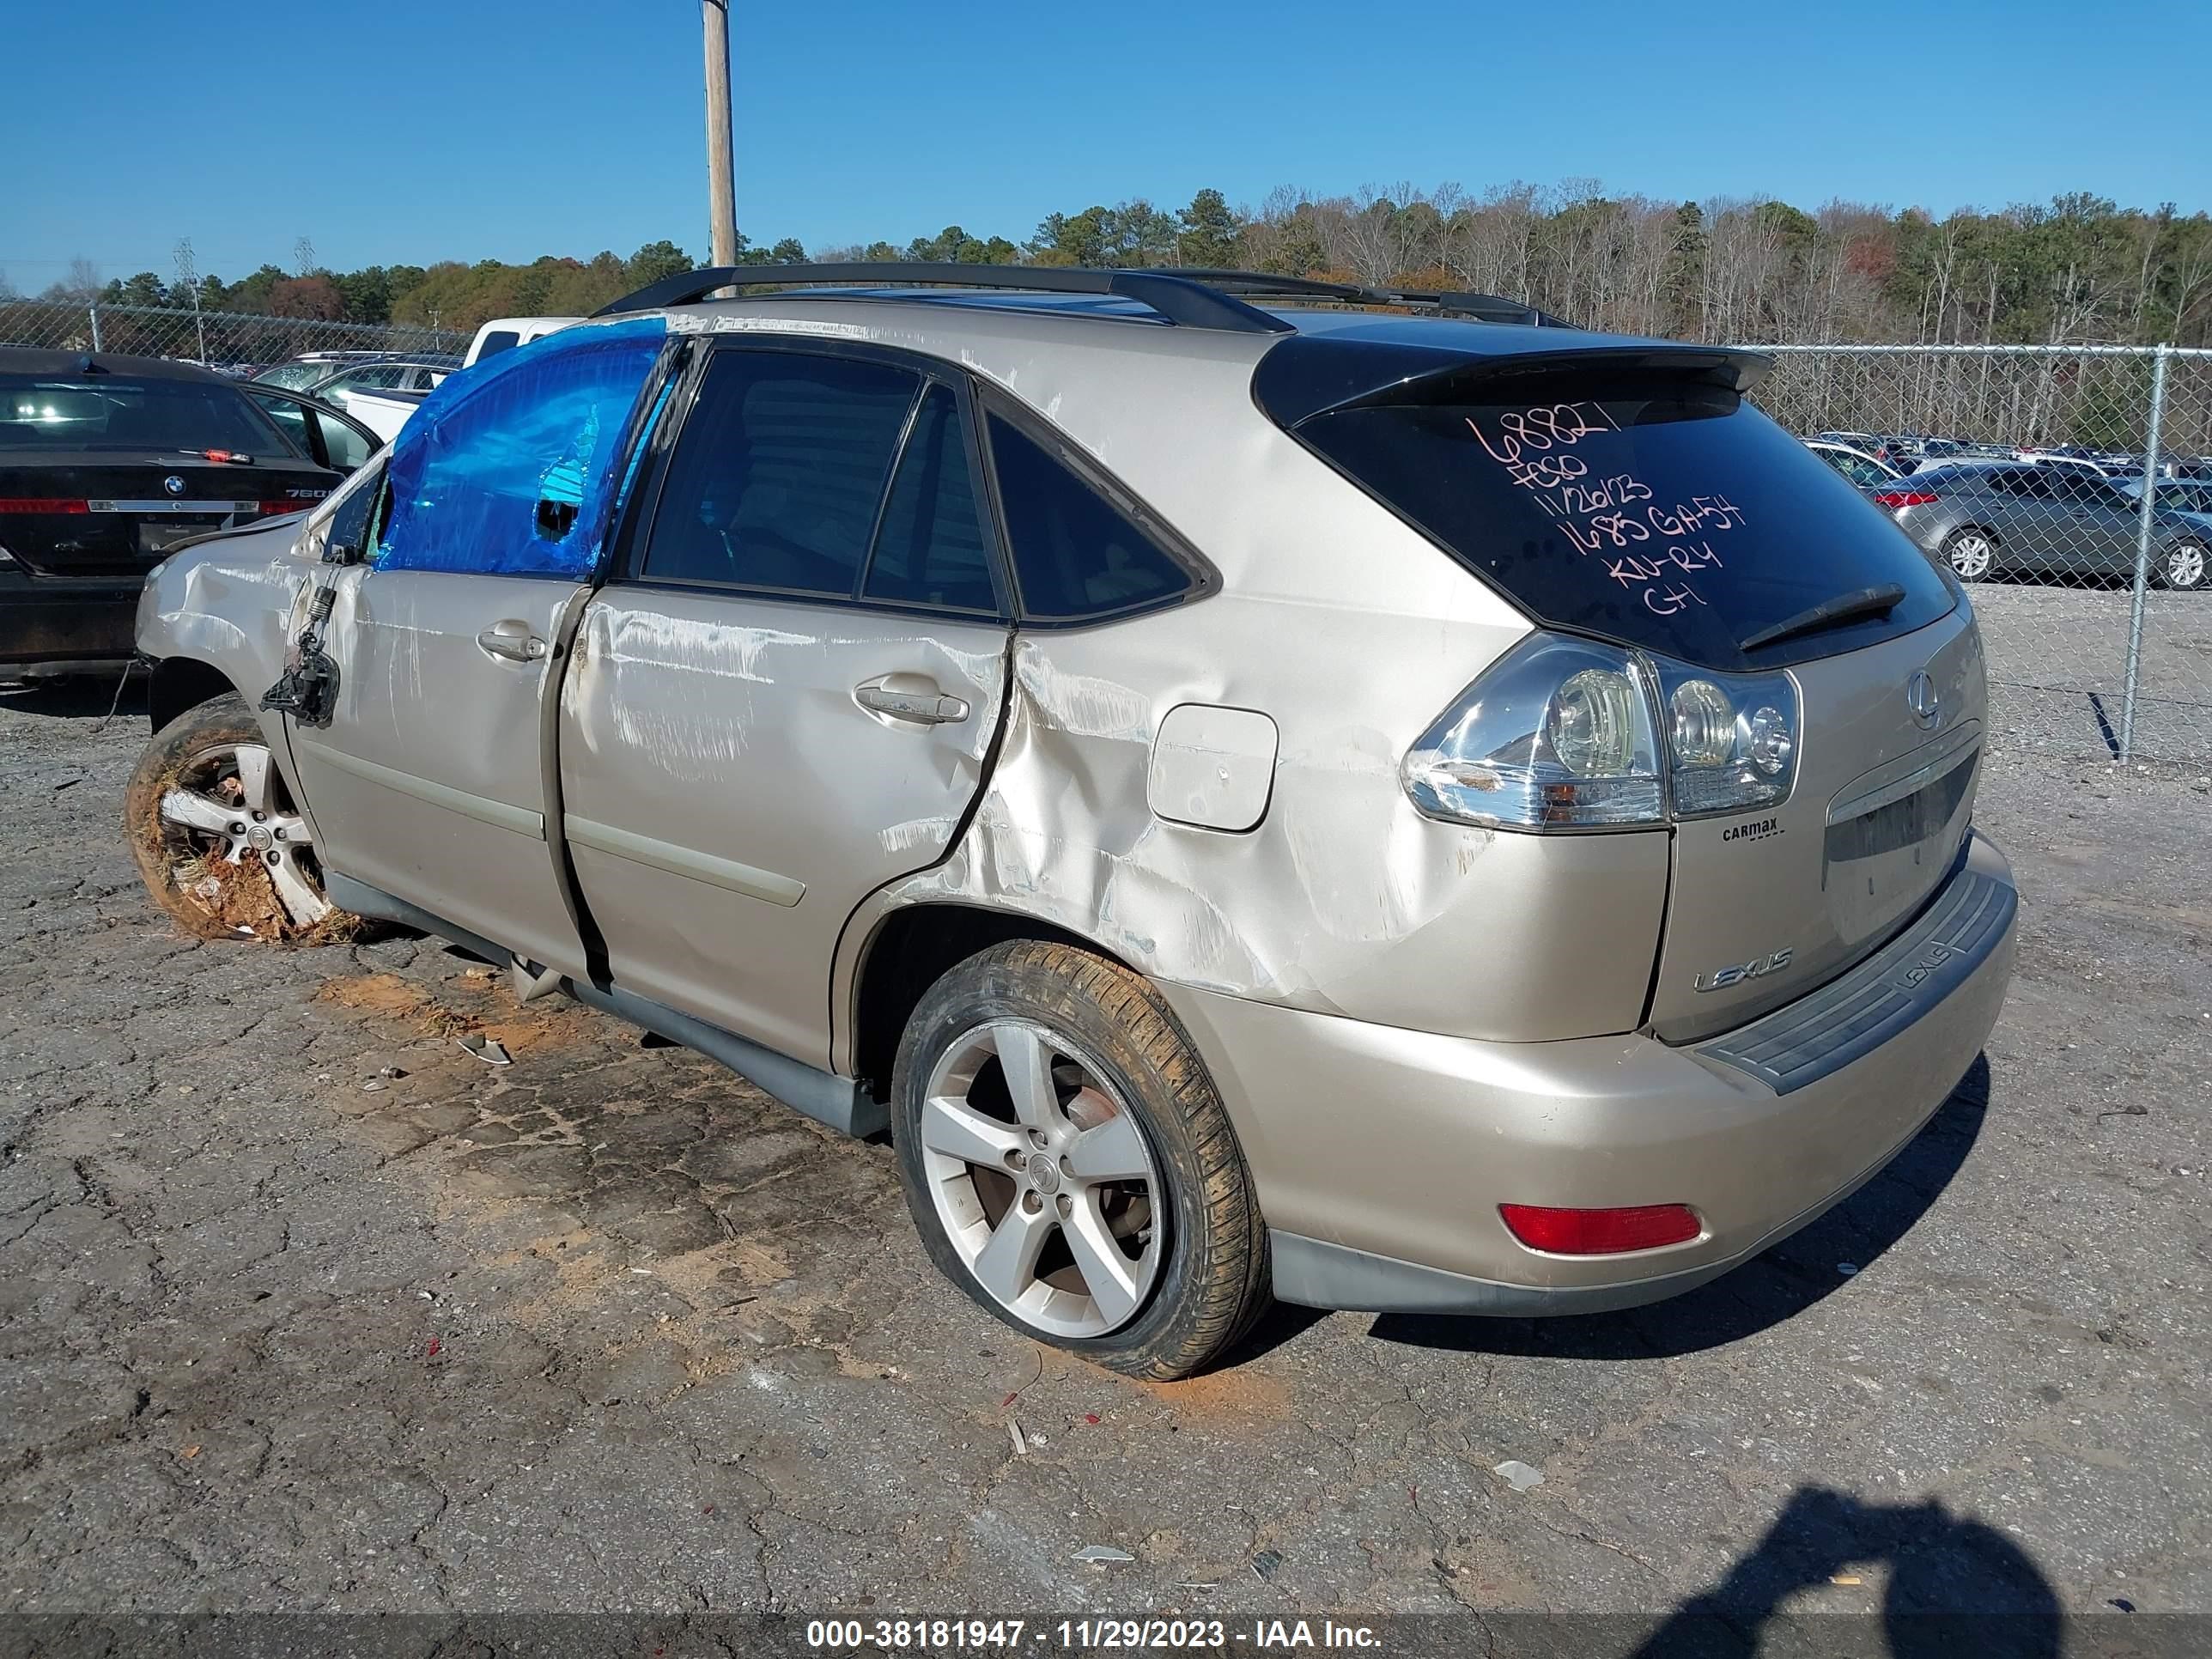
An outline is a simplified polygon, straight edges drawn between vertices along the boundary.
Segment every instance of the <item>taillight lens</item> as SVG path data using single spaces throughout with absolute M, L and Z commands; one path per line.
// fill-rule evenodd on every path
M 1539 633 L 1509 653 L 1430 728 L 1405 758 L 1401 773 L 1415 805 L 1432 816 L 1464 823 L 1521 829 L 1613 826 L 1659 822 L 1665 813 L 1658 748 L 1642 669 L 1627 653 L 1607 646 Z
M 1499 828 L 1536 830 L 1631 827 L 1771 805 L 1787 797 L 1794 780 L 1800 703 L 1788 674 L 1724 675 L 1595 642 L 1540 633 L 1515 647 L 1470 686 L 1406 755 L 1401 775 L 1410 798 L 1425 814 L 1448 821 Z
M 1668 732 L 1670 805 L 1675 817 L 1690 817 L 1771 805 L 1787 798 L 1795 775 L 1798 702 L 1795 684 L 1786 673 L 1723 676 L 1655 657 L 1650 666 L 1658 684 Z
M 1879 491 L 1873 494 L 1870 499 L 1876 504 L 1892 511 L 1907 507 L 1936 504 L 1941 499 L 1934 493 L 1925 490 L 1904 489 Z
M 89 512 L 88 501 L 51 498 L 0 498 L 0 514 L 84 514 Z
M 1516 1240 L 1531 1249 L 1566 1255 L 1613 1255 L 1655 1249 L 1698 1238 L 1704 1229 L 1695 1212 L 1684 1204 L 1667 1204 L 1615 1208 L 1579 1209 L 1500 1204 L 1500 1216 Z

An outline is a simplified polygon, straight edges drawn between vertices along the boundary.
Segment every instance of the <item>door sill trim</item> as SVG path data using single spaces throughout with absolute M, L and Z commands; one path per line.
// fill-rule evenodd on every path
M 356 777 L 519 836 L 541 842 L 546 840 L 544 819 L 541 813 L 483 797 L 346 753 L 332 747 L 299 738 L 295 734 L 295 750 Z
M 861 1139 L 889 1129 L 889 1110 L 860 1082 L 824 1071 L 647 998 L 610 986 L 605 988 L 563 976 L 560 984 L 573 998 L 704 1054 L 740 1075 L 785 1105 L 842 1133 Z M 357 915 L 388 921 L 452 940 L 495 966 L 514 962 L 514 952 L 471 931 L 452 923 L 422 908 L 334 870 L 326 876 L 330 902 Z

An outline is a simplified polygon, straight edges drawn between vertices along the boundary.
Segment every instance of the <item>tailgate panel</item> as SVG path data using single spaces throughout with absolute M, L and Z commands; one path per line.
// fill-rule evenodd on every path
M 1677 828 L 1668 927 L 1649 1020 L 1652 1030 L 1667 1042 L 1691 1042 L 1743 1024 L 1821 985 L 1876 949 L 1923 905 L 1952 866 L 1970 824 L 1986 695 L 1982 652 L 1970 609 L 1963 604 L 1942 620 L 1892 641 L 1795 667 L 1802 711 L 1798 773 L 1790 798 L 1780 806 L 1735 817 L 1687 821 Z M 1925 671 L 1936 699 L 1933 720 L 1924 725 L 1906 699 L 1909 684 Z

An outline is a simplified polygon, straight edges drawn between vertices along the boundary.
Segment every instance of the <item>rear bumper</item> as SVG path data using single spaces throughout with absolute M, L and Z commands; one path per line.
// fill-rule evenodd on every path
M 135 581 L 75 581 L 20 577 L 0 580 L 0 677 L 19 677 L 120 665 L 135 656 L 134 618 L 142 585 Z
M 1806 1224 L 1879 1171 L 1920 1129 L 1968 1069 L 1996 1021 L 2012 970 L 2017 900 L 2008 865 L 1992 844 L 1976 836 L 1952 878 L 1898 939 L 1834 982 L 1739 1030 L 1681 1048 L 1637 1036 L 1522 1044 L 1475 1042 L 1309 1013 L 1167 984 L 1160 987 L 1206 1058 L 1244 1146 L 1271 1230 L 1277 1296 L 1315 1306 L 1381 1310 L 1525 1315 L 1600 1311 L 1650 1302 L 1694 1288 Z M 1627 1255 L 1575 1258 L 1530 1251 L 1507 1231 L 1497 1206 L 1506 1202 L 1571 1208 L 1688 1203 L 1705 1224 L 1694 1241 Z

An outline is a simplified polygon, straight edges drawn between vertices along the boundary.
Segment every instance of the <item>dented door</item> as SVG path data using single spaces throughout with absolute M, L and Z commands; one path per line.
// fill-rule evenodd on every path
M 566 831 L 581 895 L 604 939 L 613 982 L 817 1065 L 828 1064 L 828 985 L 837 936 L 854 908 L 877 886 L 941 860 L 978 788 L 1003 705 L 1006 630 L 995 623 L 881 614 L 720 593 L 611 586 L 588 606 L 562 696 L 560 755 Z

